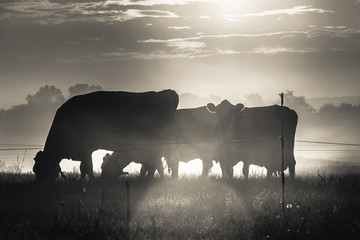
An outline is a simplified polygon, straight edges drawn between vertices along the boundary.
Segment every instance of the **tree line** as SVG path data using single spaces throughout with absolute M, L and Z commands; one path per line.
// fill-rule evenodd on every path
M 26 97 L 27 104 L 17 105 L 8 110 L 0 109 L 0 143 L 20 142 L 39 143 L 43 143 L 50 127 L 53 118 L 58 107 L 66 101 L 70 97 L 95 91 L 104 90 L 100 85 L 76 84 L 68 89 L 66 97 L 58 87 L 46 85 L 42 87 L 34 94 L 28 94 Z M 285 105 L 295 110 L 299 116 L 298 134 L 302 137 L 306 137 L 310 129 L 314 129 L 313 133 L 320 130 L 329 133 L 321 136 L 328 136 L 333 132 L 340 133 L 340 136 L 351 136 L 355 140 L 358 138 L 353 136 L 355 130 L 360 130 L 360 102 L 357 106 L 349 103 L 343 103 L 337 107 L 331 103 L 325 104 L 316 110 L 309 104 L 304 96 L 296 96 L 293 91 L 287 91 L 284 95 Z M 192 103 L 199 106 L 205 105 L 209 102 L 219 102 L 222 100 L 219 96 L 213 95 L 202 98 L 190 93 L 180 94 L 180 108 L 186 107 L 190 107 Z M 256 93 L 245 95 L 243 102 L 246 106 L 264 106 L 265 104 L 260 94 Z
M 90 85 L 86 84 L 77 84 L 68 88 L 68 92 L 65 96 L 60 89 L 54 86 L 43 86 L 34 94 L 28 94 L 26 97 L 26 104 L 17 105 L 8 110 L 0 109 L 0 145 L 16 143 L 44 145 L 49 130 L 57 109 L 70 97 L 95 91 L 104 90 L 101 86 Z M 284 95 L 285 105 L 293 109 L 298 113 L 299 119 L 296 135 L 297 139 L 307 140 L 360 143 L 360 135 L 355 133 L 360 132 L 360 102 L 357 106 L 349 103 L 343 103 L 339 105 L 335 105 L 331 103 L 325 104 L 316 110 L 309 104 L 304 96 L 296 96 L 293 91 L 287 91 Z M 189 93 L 180 94 L 180 101 L 179 108 L 183 108 L 199 106 L 203 106 L 210 102 L 218 103 L 222 100 L 219 96 L 213 95 L 206 97 L 202 97 Z M 243 102 L 246 107 L 265 106 L 265 102 L 260 94 L 256 93 L 245 95 Z M 22 151 L 17 153 L 16 163 L 10 166 L 15 169 L 23 163 L 25 158 L 33 158 L 33 152 L 27 154 Z M 0 155 L 0 169 L 6 169 L 6 155 Z
M 66 97 L 60 89 L 54 86 L 47 85 L 42 87 L 34 94 L 28 94 L 26 97 L 26 104 L 16 105 L 7 110 L 1 109 L 0 112 L 0 143 L 4 144 L 7 143 L 20 143 L 18 142 L 29 144 L 43 144 L 46 137 L 56 111 L 58 107 L 65 102 L 67 98 L 77 95 L 99 90 L 103 90 L 102 87 L 93 85 L 83 84 L 76 84 L 68 89 L 68 97 Z

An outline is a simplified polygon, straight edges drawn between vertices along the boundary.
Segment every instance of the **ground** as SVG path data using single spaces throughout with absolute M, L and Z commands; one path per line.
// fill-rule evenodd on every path
M 98 179 L 93 183 L 82 184 L 77 173 L 68 174 L 67 180 L 58 179 L 54 184 L 40 186 L 34 182 L 34 174 L 0 173 L 0 239 L 152 239 L 360 239 L 360 233 L 360 190 L 360 175 L 356 171 L 338 174 L 322 172 L 299 176 L 292 182 L 286 177 L 285 186 L 285 205 L 282 205 L 282 187 L 280 178 L 274 177 L 269 180 L 259 177 L 254 177 L 246 181 L 242 179 L 225 180 L 212 177 L 208 178 L 183 178 L 179 180 L 156 178 L 150 181 L 133 176 L 123 177 L 112 183 L 103 183 Z

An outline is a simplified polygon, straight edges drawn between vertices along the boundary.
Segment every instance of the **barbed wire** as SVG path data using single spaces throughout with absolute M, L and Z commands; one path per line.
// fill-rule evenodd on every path
M 102 145 L 102 147 L 128 147 L 132 146 L 153 145 L 168 145 L 175 144 L 173 145 L 182 144 L 192 144 L 211 143 L 215 143 L 219 142 L 215 140 L 209 141 L 200 140 L 198 141 L 190 141 L 168 142 L 158 142 L 153 143 L 153 142 L 146 143 L 122 144 L 106 145 Z M 0 147 L 0 151 L 18 151 L 33 150 L 37 150 L 42 149 L 45 145 L 35 144 L 26 144 L 6 143 L 0 143 Z M 352 143 L 347 143 L 319 141 L 305 140 L 296 140 L 293 142 L 302 143 L 308 143 L 315 144 L 310 146 L 326 145 L 349 146 L 360 147 L 360 144 Z M 234 139 L 230 141 L 223 141 L 226 142 L 254 142 L 259 141 L 263 142 L 268 141 L 280 140 L 280 138 L 253 138 L 251 139 Z M 6 148 L 1 148 L 1 147 L 13 146 L 17 146 L 13 148 L 10 147 Z
M 37 148 L 0 148 L 0 151 L 21 151 L 34 150 L 38 150 L 43 149 L 39 147 Z
M 360 149 L 358 150 L 342 149 L 344 150 L 338 149 L 333 150 L 331 149 L 296 149 L 293 151 L 304 152 L 360 152 Z
M 41 144 L 28 144 L 12 143 L 7 143 L 3 144 L 5 143 L 0 143 L 0 146 L 16 146 L 20 147 L 18 146 L 31 147 L 42 147 L 45 145 Z
M 297 140 L 294 142 L 305 143 L 314 143 L 318 144 L 333 145 L 351 146 L 359 146 L 360 148 L 360 144 L 350 143 L 345 143 L 333 142 L 317 141 L 301 140 Z

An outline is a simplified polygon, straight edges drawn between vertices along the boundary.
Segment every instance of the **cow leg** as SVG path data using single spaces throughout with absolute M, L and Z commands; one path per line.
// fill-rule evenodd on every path
M 160 175 L 160 177 L 164 178 L 164 170 L 162 162 L 161 157 L 156 158 L 160 160 L 156 161 L 156 168 L 158 171 Z
M 267 168 L 267 172 L 266 177 L 268 179 L 270 179 L 274 172 L 274 176 L 275 174 L 276 176 L 278 171 L 275 171 L 271 168 Z M 280 172 L 279 170 L 280 176 L 282 174 L 281 170 Z
M 209 173 L 212 166 L 212 161 L 202 160 L 203 166 L 202 173 L 202 177 L 207 177 Z
M 146 176 L 146 175 L 149 170 L 147 165 L 143 163 L 142 164 L 140 171 L 140 177 L 142 177 L 142 178 Z
M 179 162 L 174 160 L 177 158 L 171 156 L 168 158 L 166 158 L 167 163 L 169 171 L 169 174 L 171 169 L 171 177 L 173 178 L 178 177 L 178 172 Z
M 271 178 L 271 177 L 273 173 L 273 171 L 269 169 L 267 171 L 267 177 L 266 175 L 267 179 Z
M 153 166 L 149 166 L 148 169 L 146 177 L 149 178 L 153 178 L 154 176 L 154 172 L 155 174 L 156 168 Z
M 248 179 L 249 174 L 249 170 L 250 166 L 247 162 L 243 162 L 243 165 L 242 172 L 246 180 Z
M 161 177 L 164 177 L 164 172 L 162 166 L 161 158 L 160 157 L 160 161 L 155 163 L 149 164 L 145 164 L 146 169 L 147 167 L 146 177 L 149 178 L 153 178 L 156 170 L 158 170 L 159 173 Z
M 91 154 L 90 152 L 88 159 L 87 164 L 88 162 L 87 167 L 87 173 L 89 177 L 89 181 L 92 182 L 94 181 L 94 177 L 93 166 Z
M 81 181 L 84 182 L 85 180 L 86 175 L 88 175 L 90 183 L 91 182 L 95 179 L 94 178 L 93 167 L 91 155 L 89 156 L 91 157 L 86 157 L 83 159 L 82 160 L 80 166 L 81 177 Z
M 293 180 L 295 179 L 295 164 L 291 164 L 289 167 L 290 179 Z
M 80 178 L 83 183 L 85 181 L 86 171 L 85 163 L 82 161 L 81 160 L 80 167 L 80 172 L 81 176 Z
M 147 178 L 153 178 L 155 172 L 157 168 L 152 164 L 144 163 L 142 163 L 142 166 L 140 170 L 140 177 L 142 178 L 146 177 Z
M 178 172 L 179 166 L 179 162 L 174 162 L 171 164 L 172 176 L 174 178 L 178 178 Z
M 222 172 L 223 178 L 232 178 L 233 176 L 233 169 L 231 165 L 230 167 L 230 165 L 226 163 L 221 163 L 220 161 L 220 165 Z
M 232 179 L 234 175 L 234 173 L 233 166 L 231 164 L 227 163 L 226 166 L 226 171 L 229 179 Z
M 232 167 L 232 165 L 228 165 L 227 168 L 228 168 L 227 172 L 228 171 L 229 178 L 231 178 L 232 179 L 234 175 L 233 165 Z
M 162 164 L 161 158 L 157 158 L 160 160 L 155 162 L 157 163 L 151 164 L 143 164 L 142 169 L 144 168 L 143 172 L 141 172 L 141 176 L 144 177 L 146 174 L 146 177 L 151 178 L 153 178 L 156 170 L 158 170 L 159 173 L 161 177 L 164 177 L 164 170 Z

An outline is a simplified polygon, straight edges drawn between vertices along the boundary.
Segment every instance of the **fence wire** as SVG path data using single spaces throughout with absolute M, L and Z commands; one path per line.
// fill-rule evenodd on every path
M 338 152 L 360 152 L 360 149 L 314 149 L 310 147 L 320 147 L 318 146 L 325 147 L 341 146 L 354 147 L 360 147 L 360 144 L 355 143 L 333 142 L 322 141 L 306 140 L 295 140 L 295 143 L 304 143 L 308 145 L 302 145 L 296 146 L 301 149 L 295 149 L 295 151 L 315 151 Z M 44 145 L 36 144 L 31 144 L 9 143 L 0 143 L 0 152 L 7 151 L 24 151 L 39 150 L 43 149 Z M 169 145 L 192 144 L 198 144 L 215 143 L 218 141 L 182 141 L 180 142 L 172 142 L 150 143 L 124 144 L 112 145 L 103 145 L 103 147 L 126 147 L 131 146 L 154 145 Z M 280 138 L 260 138 L 256 139 L 235 139 L 229 142 L 235 143 L 238 142 L 260 142 L 273 141 L 278 140 L 280 143 Z M 0 154 L 1 155 L 11 155 L 11 154 Z M 19 154 L 12 154 L 15 155 Z

